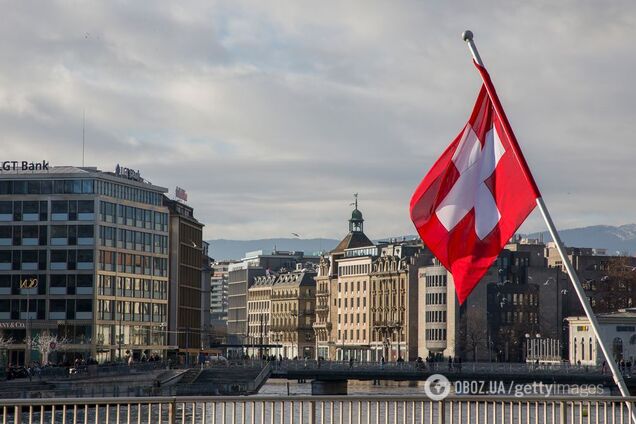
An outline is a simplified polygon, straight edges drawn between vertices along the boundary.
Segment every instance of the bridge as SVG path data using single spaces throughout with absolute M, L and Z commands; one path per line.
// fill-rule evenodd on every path
M 378 382 L 383 380 L 402 381 L 423 381 L 434 374 L 442 374 L 451 381 L 494 381 L 506 383 L 522 383 L 541 382 L 547 384 L 599 384 L 614 390 L 614 383 L 609 371 L 604 373 L 601 367 L 570 366 L 569 364 L 542 364 L 538 365 L 521 363 L 465 363 L 449 367 L 447 363 L 440 362 L 428 363 L 400 362 L 382 363 L 370 362 L 357 362 L 284 360 L 273 362 L 269 377 L 312 382 L 312 393 L 317 394 L 346 394 L 346 381 L 351 380 L 362 380 Z M 631 391 L 636 392 L 636 378 L 625 378 Z

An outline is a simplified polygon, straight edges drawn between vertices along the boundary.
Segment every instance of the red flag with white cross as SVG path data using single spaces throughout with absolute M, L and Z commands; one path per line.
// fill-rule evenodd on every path
M 501 106 L 487 71 L 482 67 L 476 64 L 484 82 L 468 122 L 459 134 L 436 162 L 414 192 L 410 205 L 411 218 L 423 241 L 438 259 L 452 273 L 459 303 L 462 304 L 496 259 L 502 249 L 535 206 L 540 194 Z

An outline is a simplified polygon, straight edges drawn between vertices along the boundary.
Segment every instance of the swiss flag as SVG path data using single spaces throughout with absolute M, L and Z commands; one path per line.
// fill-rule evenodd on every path
M 410 204 L 411 218 L 422 240 L 453 276 L 459 302 L 462 304 L 493 263 L 504 246 L 533 209 L 540 194 L 500 104 L 489 76 L 484 68 L 476 64 L 484 81 L 468 123 L 436 162 L 414 192 Z

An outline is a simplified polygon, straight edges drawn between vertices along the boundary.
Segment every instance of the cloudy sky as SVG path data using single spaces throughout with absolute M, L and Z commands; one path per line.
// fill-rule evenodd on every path
M 633 1 L 444 2 L 440 1 L 202 1 L 141 2 L 25 1 L 5 3 L 0 28 L 0 140 L 3 160 L 48 160 L 54 165 L 81 165 L 82 113 L 86 114 L 87 164 L 111 171 L 118 162 L 140 170 L 146 178 L 173 191 L 176 184 L 187 189 L 198 218 L 206 224 L 206 238 L 244 239 L 289 236 L 292 231 L 306 237 L 341 237 L 345 232 L 353 193 L 358 191 L 370 238 L 415 233 L 407 213 L 411 193 L 435 159 L 464 125 L 481 82 L 459 33 L 470 27 L 529 163 L 559 228 L 605 223 L 615 225 L 634 222 L 636 206 L 635 73 L 636 5 Z M 545 229 L 536 211 L 521 229 L 528 231 Z

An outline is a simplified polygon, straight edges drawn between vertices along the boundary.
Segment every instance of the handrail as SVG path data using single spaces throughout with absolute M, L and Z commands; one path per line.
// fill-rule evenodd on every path
M 411 402 L 438 402 L 424 395 L 344 395 L 273 395 L 231 396 L 167 396 L 126 398 L 122 397 L 36 398 L 0 399 L 0 407 L 12 405 L 31 405 L 36 406 L 43 405 L 96 404 L 103 405 L 126 404 L 131 403 L 140 404 L 149 403 L 153 404 L 178 402 L 183 403 L 192 403 L 252 402 L 269 402 L 273 399 L 280 401 L 312 401 L 316 402 L 329 401 L 377 401 L 400 402 L 404 401 Z M 625 397 L 617 396 L 527 396 L 518 397 L 512 396 L 504 396 L 490 397 L 482 395 L 454 395 L 450 394 L 443 400 L 447 402 L 467 402 L 484 401 L 501 403 L 536 402 L 607 402 L 614 403 L 636 402 L 636 396 Z

